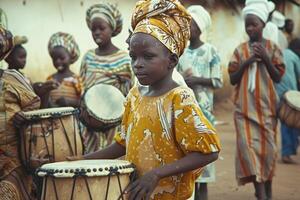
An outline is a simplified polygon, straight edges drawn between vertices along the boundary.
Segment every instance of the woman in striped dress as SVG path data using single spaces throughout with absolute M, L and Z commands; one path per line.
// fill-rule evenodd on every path
M 262 37 L 262 31 L 268 16 L 268 4 L 266 0 L 259 3 L 247 0 L 243 12 L 245 19 L 245 28 L 250 40 L 239 45 L 235 50 L 228 68 L 231 84 L 235 86 L 235 93 L 234 102 L 236 107 L 234 113 L 234 117 L 237 139 L 236 162 L 236 176 L 239 184 L 245 184 L 251 182 L 254 184 L 256 197 L 260 200 L 271 199 L 272 197 L 271 186 L 274 173 L 277 154 L 276 141 L 276 127 L 277 123 L 276 114 L 276 105 L 279 100 L 273 83 L 279 82 L 285 70 L 280 49 L 272 42 Z
M 112 43 L 111 38 L 119 34 L 122 28 L 122 19 L 119 11 L 116 6 L 108 3 L 100 3 L 92 6 L 87 10 L 86 17 L 87 24 L 92 34 L 94 40 L 98 47 L 98 48 L 90 50 L 84 55 L 80 71 L 81 79 L 82 77 L 84 92 L 94 85 L 99 83 L 112 85 L 117 88 L 126 96 L 133 84 L 133 75 L 130 64 L 131 62 L 130 58 L 127 52 L 119 49 Z M 111 143 L 117 128 L 112 128 L 105 131 L 96 131 L 88 127 L 87 126 L 83 132 L 83 135 L 86 152 L 93 152 L 106 146 Z

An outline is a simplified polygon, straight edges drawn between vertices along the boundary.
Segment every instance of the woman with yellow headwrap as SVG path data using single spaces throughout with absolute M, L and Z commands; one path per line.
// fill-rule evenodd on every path
M 85 159 L 106 158 L 117 158 L 125 154 L 125 159 L 133 163 L 136 167 L 138 179 L 129 185 L 126 190 L 130 200 L 151 199 L 163 200 L 178 199 L 188 199 L 193 191 L 194 182 L 201 168 L 217 159 L 220 148 L 220 143 L 214 128 L 204 116 L 195 99 L 193 93 L 188 87 L 179 85 L 172 78 L 172 72 L 178 62 L 178 58 L 183 52 L 189 38 L 190 16 L 182 5 L 176 0 L 168 0 L 152 1 L 146 0 L 137 2 L 132 19 L 133 34 L 130 40 L 130 55 L 132 59 L 133 70 L 140 84 L 129 91 L 125 105 L 125 111 L 123 116 L 121 132 L 115 136 L 115 143 L 103 150 L 85 155 Z
M 56 82 L 59 86 L 55 89 L 52 90 L 49 94 L 49 107 L 62 107 L 67 106 L 78 107 L 82 91 L 81 87 L 82 83 L 80 77 L 74 73 L 70 69 L 70 65 L 74 63 L 79 57 L 80 53 L 79 48 L 73 36 L 67 33 L 59 32 L 51 35 L 48 45 L 48 50 L 53 62 L 54 67 L 57 69 L 57 72 L 48 77 L 46 81 L 51 81 Z
M 83 81 L 83 85 L 84 91 L 86 91 L 95 84 L 106 84 L 114 86 L 117 88 L 126 96 L 133 84 L 133 74 L 131 69 L 130 58 L 127 52 L 120 49 L 112 43 L 111 38 L 116 36 L 121 32 L 123 23 L 121 14 L 116 5 L 108 3 L 101 3 L 91 6 L 86 13 L 86 21 L 94 40 L 98 47 L 90 50 L 84 55 L 80 70 L 80 75 Z M 87 127 L 84 131 L 83 135 L 86 152 L 93 152 L 106 146 L 111 143 L 114 135 L 118 128 L 113 128 L 103 131 L 97 131 Z M 107 105 L 101 105 L 105 107 Z
M 9 69 L 5 70 L 0 69 L 0 199 L 24 200 L 35 199 L 32 194 L 32 178 L 28 175 L 23 167 L 22 167 L 18 149 L 19 147 L 18 133 L 15 125 L 21 126 L 20 125 L 23 121 L 21 115 L 15 115 L 21 111 L 28 111 L 40 108 L 40 99 L 33 91 L 31 86 L 18 71 Z M 0 28 L 0 58 L 2 59 L 6 57 L 12 49 L 15 43 L 12 34 L 8 31 L 1 27 Z

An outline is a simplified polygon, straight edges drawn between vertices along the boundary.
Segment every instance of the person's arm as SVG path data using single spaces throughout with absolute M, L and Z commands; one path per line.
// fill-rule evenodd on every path
M 105 148 L 92 153 L 87 154 L 82 157 L 85 159 L 113 159 L 118 158 L 125 155 L 126 151 L 125 147 L 120 144 L 116 142 L 112 144 Z
M 129 200 L 140 200 L 144 198 L 146 200 L 150 199 L 151 194 L 157 185 L 160 179 L 171 176 L 183 173 L 197 169 L 201 168 L 214 161 L 218 159 L 218 152 L 208 154 L 204 154 L 197 152 L 191 152 L 184 157 L 170 164 L 167 164 L 160 167 L 152 170 L 148 172 L 140 178 L 135 181 L 126 188 L 125 192 L 129 194 Z
M 253 45 L 253 48 L 255 56 L 262 59 L 262 60 L 266 66 L 268 72 L 271 78 L 274 82 L 279 83 L 281 79 L 281 75 L 280 73 L 275 67 L 272 62 L 270 57 L 269 57 L 265 48 L 260 44 L 257 44 L 257 43 Z
M 186 82 L 188 86 L 193 88 L 193 87 L 198 85 L 210 87 L 213 87 L 213 82 L 211 78 L 207 78 L 192 76 L 190 76 L 185 78 L 185 82 Z

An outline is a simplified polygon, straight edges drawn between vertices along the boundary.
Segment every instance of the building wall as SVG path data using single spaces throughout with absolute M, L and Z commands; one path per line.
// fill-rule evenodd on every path
M 66 32 L 72 34 L 79 45 L 81 53 L 79 60 L 71 67 L 75 73 L 79 71 L 81 58 L 88 49 L 91 49 L 97 47 L 86 24 L 85 17 L 85 12 L 91 5 L 100 1 L 98 0 L 25 0 L 26 4 L 24 6 L 21 0 L 0 0 L 0 6 L 5 12 L 8 19 L 8 29 L 11 30 L 14 35 L 24 35 L 28 37 L 29 41 L 24 46 L 27 51 L 27 64 L 24 72 L 35 81 L 42 81 L 51 73 L 55 72 L 51 59 L 48 53 L 47 45 L 50 37 L 53 33 L 60 31 Z M 128 35 L 128 29 L 130 22 L 131 11 L 135 2 L 134 0 L 119 1 L 117 0 L 110 0 L 110 2 L 118 2 L 121 11 L 124 19 L 124 26 L 122 32 L 112 40 L 115 45 L 122 49 L 127 49 L 125 41 Z
M 55 32 L 60 31 L 72 33 L 79 45 L 81 52 L 81 58 L 71 67 L 75 72 L 79 72 L 80 61 L 84 53 L 89 49 L 96 47 L 85 21 L 85 12 L 89 6 L 100 0 L 26 0 L 24 6 L 21 0 L 0 0 L 0 6 L 6 12 L 8 19 L 8 28 L 16 35 L 25 35 L 29 38 L 29 42 L 24 45 L 28 52 L 28 60 L 25 72 L 34 81 L 43 81 L 49 74 L 54 72 L 51 60 L 47 50 L 47 45 L 49 37 Z M 221 5 L 210 7 L 209 11 L 212 17 L 213 25 L 209 32 L 203 36 L 204 40 L 211 43 L 216 46 L 220 53 L 223 67 L 225 84 L 224 88 L 216 91 L 217 100 L 221 100 L 230 96 L 232 89 L 228 80 L 227 65 L 235 47 L 247 38 L 244 31 L 244 21 L 239 13 Z M 110 0 L 110 2 L 118 2 L 119 7 L 123 15 L 124 21 L 124 26 L 121 34 L 113 39 L 114 44 L 122 49 L 128 49 L 125 41 L 128 35 L 128 28 L 130 24 L 130 18 L 135 0 L 118 1 L 119 0 Z M 285 4 L 284 11 L 287 17 L 300 21 L 300 8 L 288 3 Z M 300 23 L 295 23 L 295 33 L 300 34 Z

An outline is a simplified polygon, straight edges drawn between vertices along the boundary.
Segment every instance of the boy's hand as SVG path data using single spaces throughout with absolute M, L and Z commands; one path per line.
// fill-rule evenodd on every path
M 67 104 L 67 102 L 65 98 L 63 97 L 61 97 L 55 101 L 56 104 L 60 106 L 66 106 Z
M 149 172 L 143 175 L 143 176 L 132 183 L 125 189 L 125 193 L 128 194 L 129 194 L 129 200 L 149 200 L 151 196 L 151 195 L 158 183 L 160 179 L 160 178 L 156 172 L 154 171 L 156 170 L 153 170 Z
M 256 57 L 262 59 L 263 61 L 267 61 L 269 59 L 266 49 L 259 43 L 254 43 L 253 46 L 253 50 Z
M 68 161 L 72 161 L 83 160 L 84 159 L 83 155 L 78 155 L 74 156 L 67 156 L 66 159 Z
M 192 88 L 197 85 L 198 77 L 192 76 L 188 76 L 190 77 L 187 77 L 184 79 L 187 85 L 191 88 Z
M 23 124 L 27 122 L 27 118 L 26 120 L 24 113 L 20 111 L 21 112 L 17 112 L 13 117 L 13 125 L 17 128 L 21 128 Z

